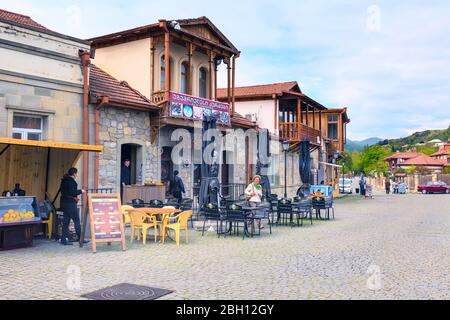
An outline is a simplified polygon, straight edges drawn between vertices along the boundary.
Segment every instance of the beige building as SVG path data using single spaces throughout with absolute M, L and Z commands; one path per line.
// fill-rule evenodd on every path
M 199 148 L 201 134 L 202 118 L 195 118 L 193 111 L 199 109 L 198 104 L 214 105 L 224 109 L 218 113 L 218 126 L 224 133 L 230 129 L 243 129 L 256 128 L 256 124 L 234 112 L 233 104 L 235 59 L 239 56 L 239 52 L 214 24 L 206 16 L 195 19 L 188 19 L 172 21 L 161 20 L 157 23 L 90 39 L 95 55 L 93 62 L 98 67 L 120 81 L 125 81 L 152 103 L 160 108 L 160 112 L 149 117 L 150 138 L 133 143 L 139 148 L 146 145 L 152 152 L 147 154 L 148 169 L 144 181 L 149 179 L 168 183 L 175 169 L 179 171 L 187 187 L 187 196 L 195 195 L 201 180 L 200 157 L 194 151 L 181 163 L 173 163 L 171 155 L 178 142 L 175 137 L 182 129 L 190 135 L 192 150 Z M 232 150 L 224 150 L 220 159 L 232 159 L 227 164 L 225 160 L 220 167 L 219 177 L 224 185 L 235 183 L 246 184 L 252 173 L 252 160 L 256 154 L 248 156 L 253 146 L 235 144 Z M 216 101 L 216 93 L 219 65 L 225 66 L 228 81 L 226 104 Z M 185 104 L 175 102 L 174 97 L 194 101 L 188 109 Z M 245 150 L 245 163 L 236 164 L 235 159 L 243 154 L 241 150 Z M 174 108 L 185 111 L 178 114 Z M 214 115 L 216 109 L 211 109 Z
M 90 51 L 90 44 L 86 41 L 60 34 L 47 29 L 27 16 L 0 10 L 0 137 L 28 140 L 39 140 L 58 141 L 68 143 L 84 143 L 83 120 L 83 104 L 84 90 L 83 66 L 80 53 Z M 84 175 L 81 171 L 80 177 Z

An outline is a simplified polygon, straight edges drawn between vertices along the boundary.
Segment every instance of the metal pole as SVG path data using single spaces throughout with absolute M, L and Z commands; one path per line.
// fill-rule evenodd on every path
M 345 172 L 345 163 L 343 163 L 342 170 L 343 174 L 342 172 L 342 194 L 344 194 L 345 190 L 344 186 Z
M 284 179 L 285 181 L 284 180 L 285 189 L 284 198 L 287 199 L 287 151 L 285 151 L 285 170 Z

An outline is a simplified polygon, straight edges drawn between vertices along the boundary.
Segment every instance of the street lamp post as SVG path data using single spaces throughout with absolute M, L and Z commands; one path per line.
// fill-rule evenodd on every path
M 284 184 L 285 188 L 284 193 L 284 199 L 287 199 L 287 153 L 289 149 L 289 141 L 285 141 L 282 143 L 282 147 L 285 154 L 284 153 L 285 163 Z

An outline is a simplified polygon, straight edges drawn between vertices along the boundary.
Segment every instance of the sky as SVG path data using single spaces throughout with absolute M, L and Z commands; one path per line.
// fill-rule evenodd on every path
M 380 1 L 350 0 L 248 0 L 230 1 L 221 3 L 204 0 L 157 0 L 137 1 L 115 0 L 71 0 L 67 1 L 45 0 L 0 0 L 0 8 L 28 15 L 51 30 L 84 39 L 153 23 L 161 19 L 174 19 L 207 16 L 233 43 L 243 53 L 237 61 L 236 80 L 238 86 L 297 80 L 303 92 L 328 107 L 347 107 L 351 123 L 347 126 L 348 139 L 359 140 L 371 137 L 388 138 L 403 137 L 420 130 L 449 128 L 450 122 L 450 18 L 450 0 L 412 0 Z M 224 74 L 219 84 L 226 85 Z

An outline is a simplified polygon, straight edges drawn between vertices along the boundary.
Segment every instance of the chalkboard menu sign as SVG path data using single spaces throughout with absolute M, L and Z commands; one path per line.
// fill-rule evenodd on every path
M 103 243 L 122 242 L 122 249 L 126 251 L 125 242 L 125 234 L 121 208 L 120 194 L 89 194 L 88 199 L 88 205 L 90 222 L 92 249 L 95 254 L 97 243 Z

